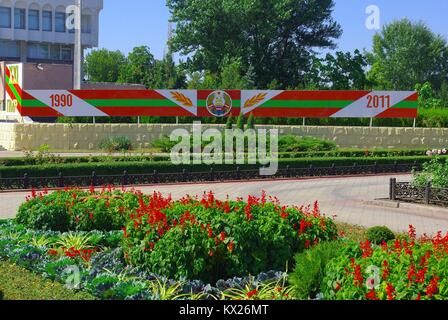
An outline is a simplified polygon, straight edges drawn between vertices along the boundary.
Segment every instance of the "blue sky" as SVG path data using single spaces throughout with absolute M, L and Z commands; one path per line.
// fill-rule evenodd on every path
M 125 53 L 129 52 L 134 46 L 143 45 L 149 46 L 156 58 L 162 58 L 167 39 L 169 12 L 165 5 L 165 0 L 128 0 L 129 6 L 124 1 L 110 0 L 104 0 L 104 7 L 100 19 L 100 47 L 112 50 L 119 50 Z M 337 50 L 352 51 L 357 48 L 370 50 L 373 37 L 376 31 L 366 29 L 365 24 L 367 17 L 365 11 L 368 5 L 377 5 L 380 9 L 381 25 L 399 19 L 406 17 L 413 21 L 423 21 L 435 32 L 448 39 L 448 1 L 444 0 L 337 0 L 333 16 L 342 26 L 344 34 L 337 42 L 338 46 Z

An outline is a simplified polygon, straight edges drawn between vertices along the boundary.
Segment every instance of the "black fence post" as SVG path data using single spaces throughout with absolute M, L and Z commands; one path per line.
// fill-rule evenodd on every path
M 397 173 L 398 171 L 398 162 L 396 161 L 394 161 L 394 173 Z
M 378 173 L 378 163 L 376 160 L 374 163 L 374 168 L 373 173 L 376 174 Z
M 312 164 L 310 166 L 309 165 L 308 174 L 310 177 L 314 175 L 314 168 Z
M 286 176 L 288 179 L 291 175 L 290 170 L 290 165 L 287 165 L 286 168 Z
M 353 165 L 352 170 L 352 174 L 356 174 L 357 172 L 357 164 L 356 161 Z
M 391 178 L 390 181 L 390 200 L 395 201 L 396 199 L 396 182 L 397 182 L 396 178 Z
M 97 186 L 97 178 L 96 173 L 97 172 L 93 171 L 91 177 L 91 185 L 93 186 Z
M 63 188 L 64 186 L 64 178 L 62 172 L 59 172 L 58 177 L 58 187 Z
M 213 167 L 211 168 L 210 169 L 210 181 L 214 182 L 212 181 L 216 180 L 214 178 L 214 171 Z
M 184 169 L 182 171 L 182 182 L 187 182 L 187 171 L 188 170 Z
M 153 173 L 153 177 L 154 183 L 157 183 L 158 181 L 158 174 L 157 170 L 154 170 Z
M 23 177 L 23 187 L 24 189 L 28 189 L 29 187 L 29 178 L 27 173 L 25 173 Z
M 236 169 L 236 180 L 240 180 L 240 168 L 239 165 Z
M 332 177 L 333 176 L 337 175 L 336 174 L 336 167 L 335 163 L 332 163 L 331 170 Z
M 126 170 L 124 170 L 123 174 L 122 185 L 124 186 L 128 185 L 128 174 Z
M 430 181 L 426 184 L 425 189 L 425 204 L 430 204 L 431 192 L 431 183 Z

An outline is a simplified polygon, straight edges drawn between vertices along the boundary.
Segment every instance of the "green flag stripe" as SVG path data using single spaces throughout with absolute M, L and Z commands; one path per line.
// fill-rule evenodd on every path
M 5 79 L 8 85 L 8 86 L 14 95 L 14 97 L 17 101 L 18 99 L 19 104 L 22 105 L 22 99 L 18 93 L 14 85 L 10 84 L 10 79 L 5 73 Z
M 337 100 L 333 101 L 329 100 L 328 101 L 324 100 L 319 101 L 317 100 L 270 100 L 261 105 L 262 108 L 339 108 L 337 109 L 343 108 L 353 103 L 353 101 L 343 100 Z

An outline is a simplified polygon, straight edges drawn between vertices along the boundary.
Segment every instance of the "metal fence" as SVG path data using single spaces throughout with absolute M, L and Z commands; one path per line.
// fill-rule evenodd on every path
M 448 189 L 444 188 L 436 188 L 431 185 L 431 183 L 426 184 L 426 186 L 422 187 L 415 186 L 409 182 L 398 182 L 395 178 L 390 180 L 390 200 L 424 204 L 429 204 L 447 207 L 448 205 Z
M 399 163 L 395 162 L 390 164 L 380 164 L 376 163 L 368 165 L 359 165 L 356 163 L 350 166 L 337 166 L 334 164 L 329 167 L 316 167 L 312 165 L 305 168 L 294 168 L 287 166 L 278 170 L 277 174 L 273 176 L 260 176 L 260 169 L 242 170 L 238 167 L 232 170 L 226 171 L 215 171 L 212 166 L 208 172 L 189 172 L 181 167 L 178 172 L 172 173 L 166 173 L 155 171 L 149 174 L 129 174 L 126 170 L 122 174 L 112 175 L 98 175 L 93 171 L 91 175 L 79 176 L 65 176 L 61 173 L 55 177 L 31 177 L 25 173 L 23 177 L 15 178 L 0 178 L 0 190 L 7 190 L 52 188 L 75 187 L 103 186 L 108 185 L 123 186 L 157 184 L 178 183 L 189 183 L 212 182 L 260 180 L 267 179 L 289 179 L 311 177 L 340 176 L 356 175 L 377 174 L 405 173 L 414 170 L 420 170 L 421 166 L 417 162 L 411 163 Z

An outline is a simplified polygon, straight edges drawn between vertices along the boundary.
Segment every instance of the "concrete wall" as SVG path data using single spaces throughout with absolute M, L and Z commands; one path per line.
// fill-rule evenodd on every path
M 0 123 L 0 151 L 9 150 L 15 150 L 15 124 L 11 123 Z
M 36 149 L 43 144 L 48 144 L 52 150 L 96 150 L 101 141 L 109 137 L 120 136 L 127 136 L 132 140 L 136 149 L 149 148 L 154 140 L 165 135 L 169 135 L 175 128 L 183 128 L 191 130 L 192 125 L 150 124 L 151 125 L 109 124 L 0 124 L 0 146 L 9 150 L 27 150 Z M 337 143 L 340 147 L 377 148 L 435 148 L 448 147 L 448 129 L 410 128 L 376 128 L 356 127 L 290 126 L 278 127 L 281 134 L 294 134 L 300 136 L 308 136 L 328 139 Z M 223 128 L 218 125 L 204 125 L 203 129 L 214 127 Z M 273 126 L 263 126 L 267 129 L 274 128 Z

